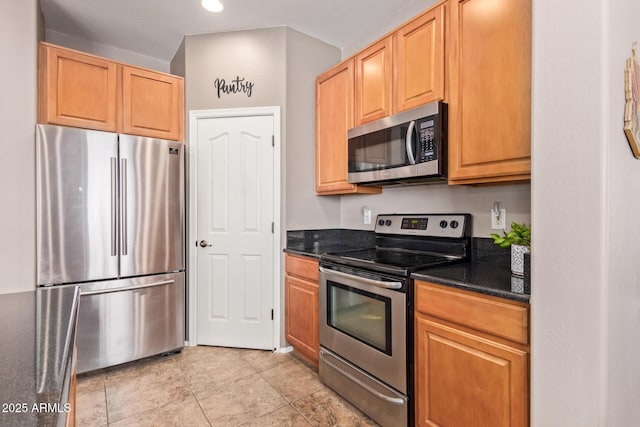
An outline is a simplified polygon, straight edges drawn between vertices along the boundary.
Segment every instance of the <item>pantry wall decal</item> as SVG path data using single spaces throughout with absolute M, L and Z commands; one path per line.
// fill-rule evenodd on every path
M 636 158 L 640 158 L 640 114 L 639 110 L 640 98 L 640 65 L 636 53 L 636 43 L 634 43 L 632 49 L 632 56 L 626 60 L 625 79 L 625 97 L 626 101 L 624 119 L 624 131 L 633 153 Z
M 229 94 L 244 93 L 248 98 L 252 96 L 253 89 L 254 87 L 254 83 L 249 81 L 244 77 L 237 76 L 235 79 L 228 81 L 222 78 L 216 78 L 214 82 L 214 88 L 216 89 L 218 98 L 221 98 L 222 94 Z

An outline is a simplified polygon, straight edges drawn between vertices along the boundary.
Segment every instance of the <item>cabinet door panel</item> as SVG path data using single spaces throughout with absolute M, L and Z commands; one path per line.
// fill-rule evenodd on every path
M 316 78 L 316 194 L 323 195 L 363 193 L 378 193 L 382 190 L 377 187 L 363 187 L 348 183 L 348 171 L 347 160 L 348 156 L 347 141 L 347 130 L 353 127 L 353 112 L 354 80 L 353 59 L 341 63 Z
M 394 35 L 395 44 L 394 48 L 396 112 L 403 111 L 435 100 L 444 99 L 444 22 L 445 6 L 441 5 L 425 13 L 401 28 Z
M 416 415 L 418 426 L 470 426 L 505 427 L 526 426 L 528 422 L 528 355 L 525 351 L 511 347 L 446 326 L 417 315 L 416 320 Z
M 390 36 L 365 49 L 355 57 L 355 120 L 357 125 L 390 115 L 392 110 L 392 40 Z
M 502 177 L 506 180 L 520 180 L 530 175 L 531 55 L 531 0 L 458 0 L 452 3 L 452 43 L 453 47 L 451 79 L 449 175 L 452 181 L 458 180 L 487 178 L 486 182 L 496 181 L 495 177 Z
M 349 191 L 353 189 L 355 185 L 347 183 L 347 130 L 353 126 L 353 61 L 348 61 L 318 77 L 316 84 L 316 192 L 321 193 L 344 190 Z
M 310 282 L 286 275 L 285 279 L 286 319 L 285 323 L 287 341 L 292 344 L 294 348 L 316 364 L 318 363 L 318 284 Z
M 183 80 L 177 77 L 140 69 L 134 67 L 122 66 L 122 100 L 123 104 L 122 113 L 122 128 L 123 133 L 175 140 L 182 140 L 183 126 Z
M 116 107 L 117 99 L 117 67 L 114 62 L 45 44 L 41 44 L 39 56 L 39 122 L 115 132 L 117 125 Z

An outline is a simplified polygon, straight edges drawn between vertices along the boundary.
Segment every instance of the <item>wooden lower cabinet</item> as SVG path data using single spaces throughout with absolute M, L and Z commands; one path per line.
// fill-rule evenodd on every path
M 491 427 L 526 426 L 528 422 L 527 400 L 528 394 L 528 353 L 515 347 L 510 347 L 451 327 L 442 325 L 423 316 L 417 315 L 416 320 L 416 395 L 417 426 L 482 426 Z
M 293 347 L 295 352 L 317 366 L 318 362 L 318 327 L 319 323 L 318 310 L 318 261 L 314 259 L 286 254 L 285 296 L 285 331 L 286 339 Z
M 529 425 L 529 347 L 454 323 L 456 319 L 449 318 L 445 320 L 416 310 L 415 317 L 415 402 L 416 426 L 477 427 L 516 427 Z M 417 293 L 435 285 L 417 283 Z M 474 316 L 474 310 L 469 310 L 462 321 Z M 439 303 L 431 297 L 430 304 L 435 307 Z

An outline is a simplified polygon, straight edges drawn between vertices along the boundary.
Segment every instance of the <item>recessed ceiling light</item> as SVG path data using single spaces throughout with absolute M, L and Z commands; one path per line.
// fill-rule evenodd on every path
M 202 7 L 211 12 L 221 12 L 224 8 L 223 4 L 218 0 L 203 0 L 201 1 Z

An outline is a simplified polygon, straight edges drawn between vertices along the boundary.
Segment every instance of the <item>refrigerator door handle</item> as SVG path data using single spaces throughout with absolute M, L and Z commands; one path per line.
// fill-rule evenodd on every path
M 125 287 L 121 287 L 110 289 L 103 289 L 91 291 L 81 291 L 81 296 L 85 296 L 103 294 L 118 292 L 135 290 L 145 288 L 155 287 L 173 284 L 176 280 L 164 280 L 164 281 Z
M 111 156 L 111 225 L 111 256 L 117 256 L 117 211 L 117 195 L 118 191 L 117 184 L 117 158 Z
M 128 254 L 127 233 L 127 174 L 127 161 L 126 157 L 121 159 L 120 184 L 120 197 L 121 213 L 120 217 L 121 229 L 121 255 L 125 256 Z

